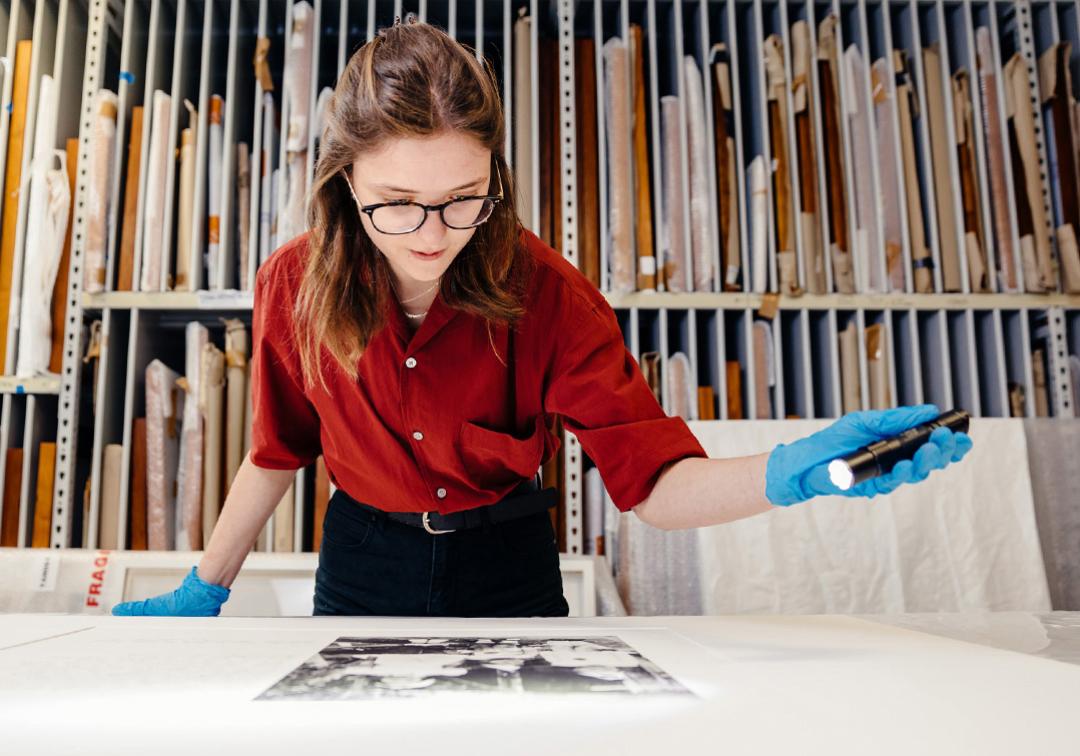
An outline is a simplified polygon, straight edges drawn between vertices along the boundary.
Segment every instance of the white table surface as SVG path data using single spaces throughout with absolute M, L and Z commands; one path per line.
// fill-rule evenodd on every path
M 850 753 L 871 754 L 1052 754 L 1080 752 L 1075 720 L 1080 708 L 1080 665 L 968 642 L 860 618 L 835 616 L 643 617 L 505 620 L 394 618 L 128 618 L 64 615 L 0 615 L 0 752 L 7 754 L 185 754 L 234 753 L 308 755 L 339 753 L 512 754 Z M 358 701 L 254 701 L 257 696 L 339 636 L 508 636 L 558 637 L 617 635 L 696 694 L 692 696 L 457 694 L 435 698 Z

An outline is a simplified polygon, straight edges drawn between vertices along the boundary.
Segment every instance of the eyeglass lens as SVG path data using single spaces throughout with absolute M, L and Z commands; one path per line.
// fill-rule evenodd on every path
M 372 224 L 382 233 L 399 233 L 411 231 L 420 226 L 425 218 L 425 210 L 420 204 L 403 204 L 380 207 L 374 210 L 371 215 Z M 443 219 L 446 225 L 455 228 L 468 228 L 484 222 L 490 215 L 494 206 L 493 201 L 481 199 L 466 199 L 454 201 L 443 209 Z

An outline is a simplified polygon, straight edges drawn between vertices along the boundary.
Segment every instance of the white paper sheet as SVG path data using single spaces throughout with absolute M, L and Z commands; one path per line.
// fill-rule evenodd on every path
M 162 268 L 163 234 L 165 229 L 164 212 L 164 201 L 169 160 L 168 149 L 168 131 L 171 114 L 172 102 L 169 95 L 160 90 L 155 90 L 153 97 L 153 108 L 148 153 L 147 176 L 146 180 L 141 272 L 141 291 L 162 291 Z
M 530 229 L 534 229 L 532 186 L 533 169 L 532 152 L 532 104 L 531 71 L 532 67 L 531 28 L 532 20 L 527 14 L 529 9 L 521 7 L 514 22 L 513 52 L 514 58 L 512 142 L 513 153 L 511 165 L 515 182 L 516 210 L 524 225 Z
M 264 756 L 338 752 L 344 744 L 361 744 L 364 753 L 517 754 L 795 753 L 802 754 L 1046 754 L 1067 753 L 1075 747 L 1074 704 L 1080 697 L 1080 667 L 850 618 L 830 617 L 619 618 L 506 620 L 482 619 L 302 618 L 298 619 L 86 617 L 92 629 L 3 651 L 5 675 L 0 680 L 0 718 L 6 749 L 21 754 L 144 754 L 150 742 L 156 754 L 235 753 L 250 749 L 254 731 Z M 457 638 L 580 638 L 615 636 L 693 692 L 693 696 L 450 694 L 421 709 L 410 699 L 339 702 L 255 701 L 262 691 L 341 636 Z M 39 618 L 0 615 L 0 637 L 30 621 L 36 633 L 49 629 Z M 57 617 L 57 630 L 70 631 L 70 617 Z
M 881 279 L 880 242 L 878 236 L 877 200 L 870 165 L 861 166 L 857 163 L 853 172 L 855 188 L 855 233 L 852 246 L 856 260 L 857 290 L 861 292 L 879 292 L 884 290 L 884 283 Z M 861 160 L 873 155 L 870 139 L 870 115 L 866 112 L 865 95 L 868 74 L 865 57 L 856 45 L 850 45 L 844 55 L 844 63 L 847 67 L 848 85 L 845 101 L 854 154 Z
M 767 288 L 768 236 L 768 198 L 767 175 L 764 156 L 758 155 L 751 161 L 748 170 L 751 215 L 750 234 L 751 258 L 751 290 L 755 293 L 764 293 Z
M 272 93 L 263 93 L 263 111 L 262 152 L 257 170 L 260 182 L 259 245 L 259 264 L 266 261 L 272 251 L 272 224 L 274 216 L 274 209 L 272 191 L 272 181 L 277 154 L 275 120 L 275 105 Z
M 673 292 L 684 292 L 690 289 L 692 266 L 689 241 L 686 237 L 684 210 L 689 199 L 684 192 L 681 153 L 684 137 L 680 112 L 681 104 L 678 96 L 666 95 L 661 97 L 660 108 L 662 127 L 662 142 L 663 220 L 661 238 L 663 267 L 667 290 Z
M 597 554 L 597 545 L 602 542 L 602 537 L 604 529 L 604 489 L 598 468 L 590 467 L 583 476 L 584 523 L 583 554 Z
M 690 238 L 693 268 L 693 291 L 713 291 L 715 241 L 717 236 L 712 226 L 712 214 L 709 206 L 716 201 L 710 197 L 708 151 L 707 140 L 712 137 L 708 133 L 705 112 L 704 88 L 701 73 L 693 56 L 684 56 L 684 80 L 686 93 L 687 147 L 689 159 L 689 174 L 691 233 Z

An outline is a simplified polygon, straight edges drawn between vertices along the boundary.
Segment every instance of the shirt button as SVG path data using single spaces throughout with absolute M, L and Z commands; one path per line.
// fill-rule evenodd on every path
M 445 489 L 443 488 L 438 488 L 436 492 L 437 497 L 441 499 L 445 498 L 447 493 Z
M 424 437 L 422 433 L 423 432 L 415 431 L 412 435 L 415 440 L 419 441 L 423 440 Z
M 417 363 L 416 359 L 413 357 L 408 357 L 405 362 L 406 367 L 410 368 L 414 368 Z

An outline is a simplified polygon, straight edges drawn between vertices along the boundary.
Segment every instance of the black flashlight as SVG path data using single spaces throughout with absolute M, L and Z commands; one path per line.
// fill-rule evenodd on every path
M 927 441 L 934 430 L 939 427 L 949 427 L 952 431 L 966 433 L 969 428 L 970 414 L 961 410 L 951 410 L 940 415 L 936 418 L 904 431 L 895 436 L 872 443 L 831 462 L 828 467 L 831 482 L 841 490 L 846 490 L 864 481 L 889 473 L 899 461 L 913 458 L 917 450 Z

